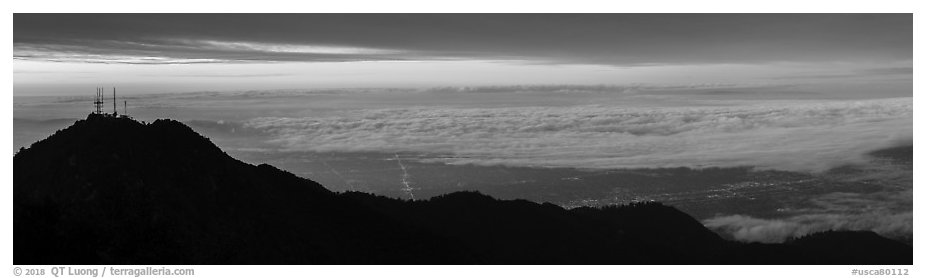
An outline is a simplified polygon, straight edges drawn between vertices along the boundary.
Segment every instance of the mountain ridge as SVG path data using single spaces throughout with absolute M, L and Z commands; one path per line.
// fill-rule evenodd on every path
M 93 114 L 14 154 L 14 263 L 19 264 L 912 264 L 912 247 L 866 232 L 838 232 L 815 234 L 781 244 L 748 244 L 724 240 L 684 212 L 658 203 L 642 203 L 619 206 L 566 209 L 549 203 L 539 204 L 522 200 L 501 200 L 476 192 L 457 192 L 419 201 L 397 200 L 361 192 L 334 193 L 315 182 L 265 164 L 253 165 L 234 159 L 202 135 L 179 121 L 160 119 L 150 123 Z

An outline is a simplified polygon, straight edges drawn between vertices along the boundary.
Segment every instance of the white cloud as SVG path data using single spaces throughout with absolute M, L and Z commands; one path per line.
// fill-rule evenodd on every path
M 736 240 L 748 242 L 781 243 L 790 238 L 794 238 L 817 232 L 832 230 L 842 230 L 873 231 L 884 236 L 895 237 L 912 235 L 913 227 L 913 218 L 912 211 L 898 212 L 873 211 L 859 214 L 843 214 L 839 213 L 827 214 L 806 214 L 783 219 L 764 219 L 741 215 L 722 216 L 705 220 L 704 225 L 709 228 L 721 231 L 730 234 Z
M 323 54 L 358 54 L 362 55 L 381 54 L 393 54 L 400 53 L 400 51 L 383 49 L 347 46 L 321 45 L 293 44 L 284 44 L 251 42 L 229 41 L 204 40 L 174 40 L 184 43 L 204 47 L 210 49 L 229 51 L 254 51 L 276 53 L 300 53 Z
M 122 55 L 116 54 L 100 54 L 88 53 L 77 51 L 66 51 L 58 52 L 37 48 L 30 48 L 27 46 L 17 46 L 17 51 L 13 58 L 15 60 L 31 60 L 35 59 L 53 62 L 81 62 L 85 63 L 116 64 L 183 64 L 216 63 L 222 60 L 206 58 L 179 58 L 151 55 L 147 55 L 139 54 L 135 55 L 129 54 Z
M 165 39 L 136 41 L 114 40 L 63 40 L 56 43 L 14 43 L 14 60 L 26 60 L 120 64 L 174 64 L 246 62 L 277 61 L 353 61 L 376 60 L 404 60 L 409 58 L 407 52 L 399 50 L 340 45 L 268 43 L 260 42 L 178 39 Z
M 766 168 L 819 171 L 838 165 L 863 161 L 863 153 L 903 141 L 912 141 L 912 102 L 910 98 L 859 101 L 771 102 L 739 102 L 726 106 L 710 106 L 630 108 L 604 105 L 556 107 L 458 108 L 442 107 L 362 110 L 324 117 L 270 117 L 251 119 L 246 125 L 270 133 L 274 142 L 285 149 L 316 151 L 412 151 L 443 154 L 432 160 L 453 164 L 464 164 L 596 168 L 621 168 L 737 166 L 748 165 Z

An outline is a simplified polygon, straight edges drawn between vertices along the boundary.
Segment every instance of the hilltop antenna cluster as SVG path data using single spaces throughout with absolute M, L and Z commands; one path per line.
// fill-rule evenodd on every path
M 103 88 L 98 87 L 96 92 L 96 96 L 94 102 L 95 109 L 93 113 L 96 114 L 103 114 L 102 110 L 103 100 Z
M 113 110 L 112 114 L 103 112 L 103 108 L 105 96 L 104 95 L 105 88 L 101 87 L 97 87 L 96 94 L 93 104 L 94 104 L 94 110 L 91 114 L 104 116 L 109 117 L 117 117 L 128 118 L 127 109 L 127 101 L 124 101 L 124 113 L 120 116 L 117 111 L 116 89 L 113 86 Z

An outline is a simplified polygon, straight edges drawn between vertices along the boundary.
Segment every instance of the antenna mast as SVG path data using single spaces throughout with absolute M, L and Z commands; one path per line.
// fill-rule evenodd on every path
M 94 113 L 97 114 L 102 114 L 102 106 L 103 102 L 102 93 L 102 88 L 97 87 L 97 90 L 95 99 L 94 104 L 95 105 L 95 109 Z

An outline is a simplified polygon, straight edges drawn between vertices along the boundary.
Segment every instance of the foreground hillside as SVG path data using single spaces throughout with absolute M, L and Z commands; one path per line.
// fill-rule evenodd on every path
M 356 192 L 336 194 L 316 183 L 265 164 L 255 166 L 238 161 L 179 121 L 161 120 L 146 124 L 129 119 L 92 115 L 14 155 L 14 264 L 912 264 L 912 247 L 868 232 L 831 232 L 816 234 L 781 244 L 745 244 L 724 240 L 683 212 L 658 203 L 642 203 L 618 207 L 565 209 L 551 204 L 500 200 L 475 192 L 459 192 L 421 201 L 405 201 Z

